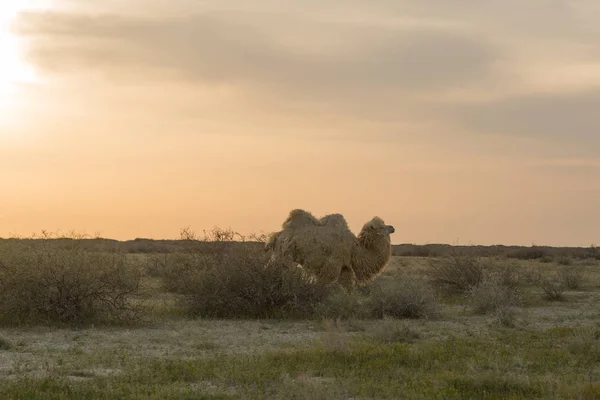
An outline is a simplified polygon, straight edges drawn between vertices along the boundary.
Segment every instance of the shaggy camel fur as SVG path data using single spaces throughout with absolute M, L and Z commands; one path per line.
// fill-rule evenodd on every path
M 282 225 L 282 230 L 271 234 L 266 244 L 265 249 L 272 252 L 271 262 L 282 261 L 287 265 L 294 265 L 299 264 L 307 270 L 313 273 L 320 282 L 327 284 L 336 282 L 348 287 L 356 284 L 363 285 L 371 281 L 380 274 L 389 262 L 391 255 L 391 243 L 390 236 L 395 230 L 393 226 L 385 224 L 381 218 L 375 217 L 364 225 L 357 237 L 351 232 L 345 219 L 341 214 L 330 214 L 318 219 L 309 212 L 301 209 L 293 209 Z

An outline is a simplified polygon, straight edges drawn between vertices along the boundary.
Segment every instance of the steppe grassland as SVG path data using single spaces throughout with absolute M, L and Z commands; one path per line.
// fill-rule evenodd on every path
M 358 290 L 360 295 L 341 296 L 303 318 L 205 318 L 191 315 L 181 307 L 185 291 L 165 292 L 161 273 L 148 273 L 163 255 L 127 254 L 127 263 L 141 267 L 140 288 L 133 301 L 142 306 L 143 317 L 135 323 L 83 324 L 79 326 L 5 325 L 0 329 L 0 397 L 7 399 L 122 398 L 188 399 L 193 398 L 503 398 L 600 398 L 599 362 L 600 358 L 600 274 L 597 260 L 545 261 L 483 258 L 478 262 L 499 268 L 493 279 L 467 273 L 477 284 L 460 289 L 443 283 L 444 272 L 438 268 L 434 274 L 430 265 L 436 258 L 396 257 L 376 283 L 385 282 L 392 291 L 396 282 L 415 282 L 419 284 L 396 286 L 410 293 L 402 298 L 390 292 L 369 304 L 375 289 Z M 373 311 L 380 302 L 385 309 L 381 316 Z M 365 306 L 367 311 L 352 311 Z

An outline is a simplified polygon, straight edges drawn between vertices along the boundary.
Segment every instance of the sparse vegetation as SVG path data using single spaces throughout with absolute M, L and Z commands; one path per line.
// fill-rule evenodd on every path
M 302 269 L 267 264 L 268 255 L 263 250 L 264 236 L 247 240 L 233 231 L 216 228 L 199 237 L 185 228 L 179 241 L 155 242 L 148 239 L 133 240 L 127 249 L 137 252 L 128 256 L 119 242 L 72 237 L 0 240 L 0 314 L 4 324 L 0 329 L 0 398 L 133 398 L 166 399 L 201 398 L 461 398 L 597 398 L 600 394 L 600 382 L 596 369 L 600 347 L 596 301 L 598 272 L 589 264 L 598 249 L 562 250 L 537 246 L 517 257 L 507 255 L 513 248 L 497 246 L 462 249 L 434 245 L 421 248 L 428 256 L 394 257 L 389 267 L 374 282 L 347 292 L 338 286 L 322 287 Z M 151 318 L 152 326 L 129 324 L 139 315 L 141 298 L 152 305 L 143 309 Z M 90 325 L 115 321 L 131 325 L 127 327 Z M 569 303 L 542 301 L 540 291 L 547 300 L 565 300 Z M 50 325 L 36 329 L 25 325 Z M 165 310 L 174 310 L 167 320 Z
M 391 332 L 403 332 L 396 339 L 372 341 L 369 334 L 361 339 L 353 339 L 346 330 L 331 325 L 332 341 L 321 335 L 312 345 L 294 349 L 273 349 L 260 352 L 241 351 L 224 355 L 220 350 L 209 353 L 190 352 L 181 357 L 139 354 L 123 349 L 111 354 L 60 352 L 58 356 L 66 362 L 62 366 L 49 363 L 50 374 L 35 379 L 30 375 L 16 379 L 0 379 L 0 392 L 4 398 L 18 399 L 43 398 L 79 399 L 84 398 L 161 399 L 210 398 L 243 398 L 247 399 L 280 398 L 302 399 L 393 398 L 429 399 L 434 398 L 477 398 L 481 397 L 527 399 L 558 398 L 596 398 L 600 393 L 600 388 L 594 375 L 590 371 L 596 357 L 594 333 L 577 328 L 547 328 L 534 332 L 523 331 L 493 332 L 489 337 L 480 335 L 444 338 L 432 341 L 399 326 Z M 119 370 L 109 374 L 88 367 L 98 362 Z M 557 340 L 565 341 L 567 346 L 556 346 Z

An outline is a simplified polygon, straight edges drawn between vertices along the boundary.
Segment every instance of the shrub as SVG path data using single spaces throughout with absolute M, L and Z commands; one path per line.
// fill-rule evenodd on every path
M 265 318 L 288 317 L 306 317 L 314 314 L 318 305 L 327 297 L 328 289 L 314 280 L 300 268 L 294 267 L 289 268 L 277 263 L 267 264 L 269 257 L 264 251 L 254 248 L 246 249 L 236 248 L 205 264 L 201 269 L 197 270 L 188 283 L 184 298 L 184 307 L 190 315 L 214 318 Z
M 571 257 L 565 256 L 563 256 L 559 258 L 558 263 L 560 265 L 569 266 L 573 264 L 573 261 Z
M 381 279 L 373 283 L 367 303 L 369 308 L 369 312 L 372 317 L 381 318 L 388 316 L 400 318 L 429 318 L 437 315 L 437 308 L 436 299 L 434 293 L 427 283 L 421 279 L 406 275 L 395 279 Z
M 234 253 L 240 255 L 247 251 L 253 254 L 258 254 L 263 247 L 260 242 L 236 242 L 232 241 L 240 235 L 230 229 L 226 230 L 217 228 L 205 233 L 203 238 L 198 237 L 195 233 L 188 228 L 184 228 L 181 232 L 182 249 L 178 252 L 161 257 L 154 257 L 149 269 L 154 275 L 162 277 L 164 286 L 167 291 L 184 294 L 190 293 L 196 290 L 198 275 L 214 267 L 218 267 L 226 261 Z
M 533 286 L 539 286 L 544 274 L 543 269 L 540 265 L 535 267 L 531 267 L 527 268 L 525 266 L 522 270 L 522 279 L 523 283 Z
M 519 268 L 514 264 L 504 264 L 502 265 L 488 265 L 484 268 L 483 275 L 483 279 L 479 283 L 468 290 L 468 296 L 474 312 L 478 314 L 501 313 L 520 303 L 520 296 L 519 285 L 521 277 Z
M 563 283 L 566 288 L 572 290 L 576 290 L 580 288 L 582 284 L 583 278 L 583 273 L 581 268 L 577 267 L 565 267 L 560 270 L 559 275 Z
M 174 255 L 166 253 L 162 253 L 160 254 L 150 254 L 146 259 L 146 263 L 144 271 L 148 276 L 155 277 L 163 277 L 166 275 L 168 267 L 172 264 L 171 260 Z
M 168 256 L 164 259 L 154 259 L 154 264 L 152 267 L 151 272 L 162 278 L 163 286 L 166 291 L 181 294 L 186 294 L 194 291 L 196 287 L 195 281 L 198 279 L 198 275 L 208 268 L 218 263 L 215 257 L 209 254 L 197 253 L 183 253 L 179 252 Z
M 522 275 L 523 271 L 522 267 L 515 264 L 503 264 L 497 265 L 491 264 L 484 267 L 484 276 L 485 276 L 495 281 L 499 284 L 505 287 L 512 289 L 516 289 L 520 283 L 523 279 Z
M 140 286 L 140 273 L 136 267 L 127 263 L 124 253 L 94 253 L 83 250 L 80 240 L 74 240 L 67 246 L 58 246 L 48 241 L 42 240 L 25 245 L 13 244 L 0 248 L 0 321 L 7 323 L 34 323 L 51 324 L 55 323 L 80 324 L 91 322 L 128 321 L 138 316 L 139 308 L 133 302 L 133 296 L 137 294 Z
M 489 276 L 484 279 L 481 283 L 473 287 L 469 291 L 469 298 L 474 312 L 478 314 L 486 314 L 500 310 L 505 310 L 518 304 L 519 300 L 519 294 L 516 286 L 505 283 L 497 277 Z
M 473 287 L 478 285 L 483 279 L 484 273 L 484 267 L 478 258 L 468 255 L 461 254 L 455 251 L 451 255 L 430 261 L 427 273 L 434 285 L 440 289 L 447 293 L 465 293 Z
M 543 291 L 545 296 L 548 300 L 555 301 L 561 301 L 565 300 L 564 294 L 566 287 L 564 282 L 556 276 L 551 276 L 540 279 L 540 284 L 541 288 Z
M 517 324 L 516 323 L 516 316 L 515 309 L 511 307 L 503 307 L 496 309 L 493 313 L 495 317 L 494 322 L 498 325 L 507 328 L 515 328 Z

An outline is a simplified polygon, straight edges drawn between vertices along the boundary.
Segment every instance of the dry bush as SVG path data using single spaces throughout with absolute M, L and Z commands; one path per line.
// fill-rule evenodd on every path
M 523 267 L 521 273 L 522 277 L 521 281 L 525 284 L 533 286 L 539 286 L 541 281 L 544 276 L 544 269 L 540 266 L 533 267 Z
M 317 315 L 328 318 L 335 318 L 344 320 L 393 317 L 398 318 L 432 318 L 438 315 L 437 300 L 434 292 L 427 282 L 417 277 L 404 274 L 399 274 L 392 277 L 381 277 L 370 285 L 349 291 L 343 289 L 337 290 L 332 290 L 316 310 Z
M 182 253 L 178 252 L 170 255 L 164 259 L 154 258 L 155 263 L 150 271 L 152 275 L 162 278 L 164 290 L 175 293 L 186 294 L 194 291 L 196 286 L 195 282 L 200 274 L 218 263 L 214 255 L 206 253 Z
M 563 256 L 558 259 L 558 264 L 560 265 L 569 266 L 573 264 L 573 260 L 571 257 L 567 256 Z
M 133 298 L 139 291 L 141 273 L 135 266 L 127 264 L 125 254 L 88 252 L 83 249 L 79 240 L 74 240 L 67 246 L 57 246 L 49 241 L 41 240 L 24 245 L 14 243 L 0 249 L 0 320 L 5 323 L 48 324 L 83 324 L 93 322 L 117 322 L 130 321 L 138 316 L 140 309 L 133 303 Z
M 566 286 L 563 280 L 559 277 L 555 275 L 542 278 L 539 283 L 542 290 L 543 290 L 545 298 L 552 301 L 565 301 L 564 293 L 566 289 Z
M 471 288 L 468 292 L 469 299 L 474 312 L 478 314 L 486 314 L 508 309 L 519 304 L 520 300 L 519 291 L 516 285 L 502 281 L 501 277 L 492 275 L 485 277 L 483 281 Z
M 156 256 L 152 258 L 149 270 L 151 274 L 162 278 L 165 290 L 177 293 L 186 294 L 196 290 L 197 280 L 205 271 L 222 264 L 234 253 L 239 254 L 247 251 L 255 254 L 264 247 L 258 241 L 263 237 L 251 236 L 252 242 L 236 242 L 235 239 L 246 240 L 243 236 L 230 229 L 221 229 L 216 227 L 209 231 L 204 231 L 204 237 L 197 236 L 190 228 L 182 228 L 181 235 L 182 247 L 180 252 L 163 256 Z
M 580 267 L 576 266 L 570 267 L 564 267 L 560 269 L 559 275 L 566 288 L 572 290 L 576 290 L 581 288 L 583 280 L 583 271 Z
M 257 249 L 238 249 L 226 253 L 214 264 L 207 264 L 190 279 L 184 298 L 184 307 L 190 315 L 212 318 L 264 318 L 305 317 L 314 315 L 317 307 L 327 296 L 328 288 L 318 283 L 300 268 L 289 268 L 277 263 L 268 264 L 269 257 L 264 251 Z
M 144 273 L 151 277 L 164 277 L 166 274 L 168 269 L 171 264 L 171 259 L 173 258 L 173 254 L 163 253 L 158 254 L 151 254 L 147 256 L 146 261 L 144 268 Z
M 378 318 L 383 318 L 387 316 L 399 318 L 430 318 L 435 317 L 438 313 L 436 300 L 434 292 L 427 282 L 423 280 L 409 275 L 392 279 L 380 279 L 373 283 L 367 300 L 370 316 Z
M 189 315 L 213 318 L 254 318 L 303 317 L 313 315 L 316 309 L 325 299 L 329 289 L 319 284 L 303 270 L 295 267 L 290 268 L 278 263 L 268 263 L 270 255 L 266 253 L 260 241 L 264 236 L 251 236 L 252 242 L 244 242 L 245 238 L 231 230 L 223 230 L 215 228 L 202 238 L 197 237 L 193 231 L 186 229 L 182 231 L 183 251 L 169 256 L 167 260 L 161 260 L 157 269 L 162 276 L 165 288 L 170 291 L 182 294 L 183 307 Z M 241 239 L 241 242 L 233 242 L 235 238 Z
M 523 274 L 523 267 L 513 263 L 508 264 L 488 264 L 484 269 L 484 276 L 494 280 L 499 284 L 510 289 L 516 289 L 524 279 Z
M 517 325 L 516 310 L 512 307 L 502 307 L 495 310 L 493 314 L 495 318 L 494 319 L 494 323 L 501 327 L 510 328 L 515 328 Z
M 520 271 L 519 267 L 514 264 L 506 264 L 496 265 L 490 264 L 484 268 L 482 281 L 468 290 L 467 294 L 474 312 L 478 314 L 501 313 L 521 303 L 521 294 L 519 288 L 519 284 L 521 280 Z
M 482 282 L 484 275 L 484 266 L 480 260 L 473 256 L 462 254 L 454 250 L 451 255 L 430 261 L 427 273 L 433 284 L 441 290 L 448 294 L 457 293 L 464 293 Z

